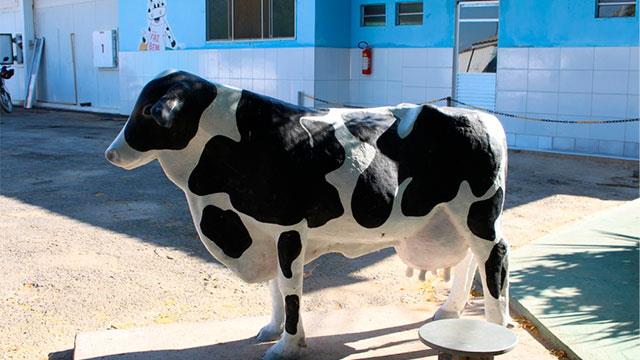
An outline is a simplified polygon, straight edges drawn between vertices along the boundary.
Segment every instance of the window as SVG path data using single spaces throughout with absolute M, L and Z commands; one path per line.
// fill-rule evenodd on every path
M 423 25 L 423 2 L 402 2 L 400 3 L 396 3 L 396 25 Z
M 596 17 L 600 18 L 615 17 L 631 17 L 635 16 L 636 8 L 636 0 L 597 0 Z
M 207 0 L 207 40 L 233 40 L 287 38 L 293 38 L 295 34 L 295 0 Z
M 361 26 L 384 26 L 386 23 L 386 6 L 383 4 L 370 4 L 366 5 L 361 5 Z

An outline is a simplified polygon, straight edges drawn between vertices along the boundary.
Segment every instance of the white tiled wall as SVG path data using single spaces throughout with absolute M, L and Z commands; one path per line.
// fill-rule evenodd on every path
M 452 48 L 373 48 L 373 71 L 371 75 L 361 75 L 361 49 L 349 49 L 349 104 L 363 106 L 370 106 L 391 105 L 406 102 L 420 103 L 451 95 L 453 52 Z
M 521 115 L 562 120 L 609 119 L 638 118 L 639 114 L 638 106 L 639 90 L 638 47 L 582 47 L 578 48 L 499 48 L 497 80 L 497 110 Z M 531 149 L 606 155 L 638 159 L 638 123 L 593 125 L 557 124 L 519 120 L 502 116 L 503 125 L 508 134 L 508 140 L 512 148 Z
M 297 103 L 299 90 L 311 95 L 315 93 L 314 84 L 315 54 L 316 48 L 280 48 L 276 49 L 220 49 L 155 52 L 120 52 L 120 91 L 121 95 L 120 112 L 124 114 L 130 113 L 140 92 L 144 85 L 164 70 L 173 69 L 189 71 L 209 80 L 268 95 L 293 103 Z

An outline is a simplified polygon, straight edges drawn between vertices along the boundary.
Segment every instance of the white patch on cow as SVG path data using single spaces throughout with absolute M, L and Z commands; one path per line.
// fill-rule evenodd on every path
M 145 165 L 155 159 L 157 155 L 155 151 L 140 152 L 132 148 L 126 141 L 124 133 L 124 130 L 129 120 L 128 120 L 112 143 L 105 152 L 105 156 L 109 162 L 119 167 L 129 170 Z
M 397 131 L 400 138 L 404 138 L 410 134 L 413 128 L 415 122 L 418 116 L 422 110 L 422 106 L 417 105 L 413 104 L 408 104 L 404 103 L 389 109 L 399 121 L 398 127 Z

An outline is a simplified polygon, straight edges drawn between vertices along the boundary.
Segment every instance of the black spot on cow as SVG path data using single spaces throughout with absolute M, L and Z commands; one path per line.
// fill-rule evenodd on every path
M 390 216 L 394 195 L 399 185 L 408 178 L 412 178 L 405 191 L 401 203 L 401 211 L 406 216 L 425 216 L 438 204 L 450 201 L 456 196 L 461 182 L 465 180 L 469 182 L 474 195 L 481 196 L 492 186 L 499 170 L 500 161 L 504 150 L 501 144 L 491 137 L 480 122 L 463 115 L 448 115 L 431 106 L 423 106 L 414 123 L 412 131 L 404 138 L 400 137 L 398 130 L 399 118 L 380 135 L 375 142 L 378 152 L 375 159 L 358 180 L 357 189 L 358 194 L 352 197 L 352 209 L 356 220 L 363 226 L 370 228 L 381 226 Z M 360 125 L 356 120 L 350 127 L 356 128 Z M 370 127 L 370 121 L 365 121 L 362 126 Z
M 508 273 L 508 260 L 507 253 L 508 251 L 506 241 L 501 240 L 494 245 L 489 257 L 485 263 L 486 281 L 490 293 L 494 298 L 498 299 L 504 287 L 505 280 Z
M 299 313 L 300 303 L 298 295 L 287 295 L 285 298 L 285 329 L 288 334 L 295 335 L 297 332 L 297 325 L 299 321 Z
M 217 90 L 215 86 L 207 81 L 194 75 L 184 72 L 175 72 L 160 78 L 155 79 L 148 83 L 143 89 L 124 130 L 127 143 L 134 149 L 139 151 L 160 150 L 164 149 L 177 150 L 184 149 L 195 135 L 198 129 L 200 118 L 205 110 L 216 98 Z
M 296 231 L 289 231 L 281 234 L 279 238 L 277 246 L 278 248 L 278 256 L 279 262 L 283 275 L 287 278 L 292 278 L 292 272 L 291 267 L 293 262 L 301 254 L 302 245 L 299 233 Z
M 467 225 L 473 234 L 483 239 L 492 241 L 496 240 L 495 223 L 502 210 L 504 199 L 504 194 L 502 188 L 499 188 L 491 198 L 473 203 L 470 208 L 467 220 Z
M 201 196 L 216 193 L 227 193 L 235 209 L 261 222 L 283 225 L 294 225 L 305 219 L 309 227 L 319 227 L 344 213 L 338 192 L 325 178 L 326 174 L 338 168 L 343 164 L 345 156 L 344 150 L 336 138 L 332 125 L 302 118 L 306 115 L 321 115 L 313 110 L 292 105 L 243 90 L 236 112 L 237 127 L 241 137 L 239 143 L 225 136 L 215 136 L 206 144 L 199 162 L 190 175 L 188 184 L 190 191 Z
M 362 226 L 368 228 L 375 228 L 381 226 L 389 217 L 391 213 L 396 190 L 398 186 L 397 163 L 378 151 L 368 167 L 359 177 L 351 199 L 352 212 L 355 220 Z M 391 113 L 378 113 L 357 112 L 344 115 L 345 125 L 352 135 L 374 147 L 379 137 L 393 124 L 396 119 Z
M 245 251 L 251 246 L 252 242 L 251 236 L 241 220 L 238 214 L 231 210 L 224 211 L 214 206 L 210 205 L 204 208 L 200 225 L 203 234 L 212 241 L 228 256 L 232 258 L 240 258 Z
M 174 40 L 172 40 L 171 45 L 173 47 L 177 46 L 176 45 L 176 41 Z

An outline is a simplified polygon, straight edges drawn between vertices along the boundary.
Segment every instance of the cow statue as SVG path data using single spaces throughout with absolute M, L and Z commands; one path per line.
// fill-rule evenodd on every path
M 485 302 L 485 315 L 488 321 L 504 325 L 508 323 L 508 244 L 501 229 L 501 221 L 507 164 L 507 153 L 504 129 L 495 117 L 481 112 L 463 109 L 406 104 L 392 107 L 316 110 L 293 105 L 248 91 L 209 82 L 187 72 L 174 71 L 161 74 L 144 87 L 126 124 L 104 154 L 110 163 L 125 169 L 134 169 L 157 159 L 169 179 L 184 191 L 199 236 L 210 253 L 243 280 L 252 283 L 269 281 L 272 298 L 272 319 L 257 335 L 259 342 L 278 340 L 264 355 L 265 360 L 297 358 L 305 344 L 300 307 L 303 284 L 303 266 L 325 253 L 336 252 L 355 257 L 389 247 L 395 247 L 400 257 L 409 267 L 430 270 L 454 266 L 451 294 L 435 315 L 435 319 L 458 317 L 465 306 L 477 264 L 482 278 Z

